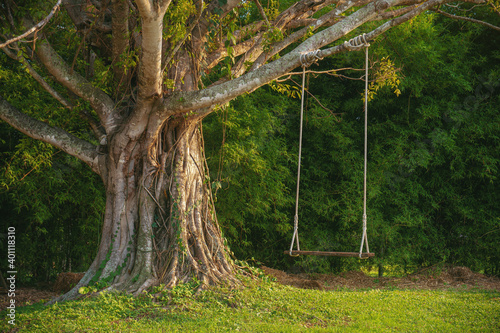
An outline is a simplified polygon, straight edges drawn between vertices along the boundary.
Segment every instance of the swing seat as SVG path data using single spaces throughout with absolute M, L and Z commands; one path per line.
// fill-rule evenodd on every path
M 315 251 L 308 251 L 296 250 L 292 250 L 291 253 L 292 256 L 297 255 L 308 255 L 327 256 L 348 257 L 360 257 L 360 253 L 358 252 L 337 252 Z M 375 257 L 375 253 L 368 253 L 364 252 L 362 253 L 361 254 L 361 258 L 366 258 Z M 290 254 L 290 251 L 284 251 L 285 254 Z

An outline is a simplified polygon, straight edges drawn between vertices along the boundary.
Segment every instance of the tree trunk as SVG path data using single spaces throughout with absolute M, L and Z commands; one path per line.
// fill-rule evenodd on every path
M 122 290 L 137 294 L 149 286 L 162 283 L 169 287 L 195 279 L 203 285 L 226 283 L 233 286 L 236 282 L 234 266 L 217 223 L 207 175 L 201 130 L 201 120 L 179 117 L 166 120 L 158 129 L 148 129 L 136 140 L 131 140 L 127 135 L 117 134 L 110 142 L 107 162 L 106 209 L 100 247 L 97 256 L 82 280 L 69 292 L 61 297 L 59 301 L 77 297 L 79 287 L 101 283 L 111 289 Z

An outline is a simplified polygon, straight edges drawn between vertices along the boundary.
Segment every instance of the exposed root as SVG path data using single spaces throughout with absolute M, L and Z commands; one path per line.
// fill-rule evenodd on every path
M 146 290 L 151 287 L 158 284 L 158 283 L 157 279 L 153 278 L 149 278 L 151 279 L 147 279 L 136 291 L 132 293 L 134 296 L 138 296 L 139 295 L 145 290 Z

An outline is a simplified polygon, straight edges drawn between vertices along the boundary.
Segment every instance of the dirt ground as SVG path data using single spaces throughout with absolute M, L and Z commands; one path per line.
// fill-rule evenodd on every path
M 500 291 L 500 279 L 496 277 L 489 277 L 479 273 L 472 272 L 469 268 L 456 266 L 436 269 L 432 268 L 422 270 L 418 273 L 402 277 L 371 277 L 360 271 L 356 271 L 346 272 L 339 275 L 325 274 L 289 274 L 285 272 L 266 267 L 261 267 L 267 275 L 275 277 L 279 283 L 305 289 L 335 290 L 342 289 L 352 289 L 350 290 L 371 288 L 380 289 L 442 289 L 459 288 L 467 290 L 475 289 Z
M 60 273 L 55 282 L 51 285 L 46 285 L 45 288 L 17 288 L 15 292 L 15 303 L 16 307 L 33 304 L 43 300 L 48 301 L 57 296 L 68 291 L 77 284 L 84 274 L 82 273 Z M 9 304 L 11 298 L 6 294 L 2 288 L 0 295 L 0 311 L 3 311 Z
M 381 289 L 443 289 L 458 288 L 466 290 L 478 289 L 485 290 L 500 291 L 500 278 L 486 276 L 482 274 L 473 272 L 467 267 L 450 267 L 437 269 L 433 268 L 425 269 L 416 274 L 409 275 L 404 277 L 371 277 L 360 271 L 354 271 L 343 273 L 339 275 L 325 274 L 291 274 L 264 266 L 260 268 L 268 275 L 276 278 L 278 283 L 306 289 L 330 290 L 347 289 L 351 290 L 372 288 Z M 70 290 L 79 280 L 84 273 L 61 273 L 56 282 L 49 288 L 42 290 L 34 288 L 20 288 L 16 290 L 16 307 L 33 304 L 42 300 L 48 300 Z M 6 308 L 10 299 L 7 294 L 0 294 L 0 312 Z

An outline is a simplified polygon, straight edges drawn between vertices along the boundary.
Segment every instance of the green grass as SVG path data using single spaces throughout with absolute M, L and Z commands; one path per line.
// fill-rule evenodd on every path
M 137 298 L 126 295 L 104 293 L 97 296 L 47 307 L 40 304 L 17 308 L 15 329 L 24 332 L 306 332 L 500 332 L 500 293 L 484 291 L 460 291 L 399 290 L 331 291 L 303 290 L 267 282 L 247 282 L 248 287 L 235 290 L 220 288 L 204 291 L 195 296 L 193 287 L 187 285 L 176 287 L 170 295 L 165 292 L 155 298 L 149 293 Z M 0 328 L 2 332 L 14 329 L 3 319 Z M 6 318 L 4 311 L 0 318 Z
M 411 267 L 407 268 L 407 272 L 403 267 L 396 265 L 384 265 L 383 270 L 383 277 L 390 277 L 394 278 L 399 277 L 404 277 L 414 272 L 418 267 Z M 368 276 L 373 277 L 378 277 L 378 266 L 372 266 L 370 267 L 361 267 L 361 271 Z M 436 270 L 437 268 L 438 272 L 441 266 L 436 265 Z

